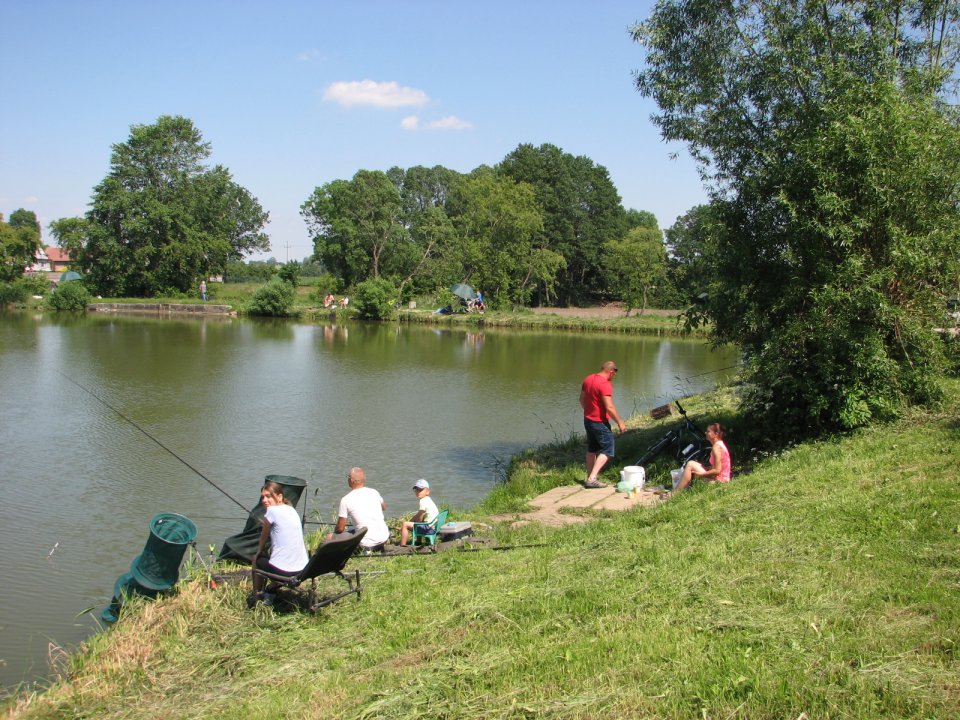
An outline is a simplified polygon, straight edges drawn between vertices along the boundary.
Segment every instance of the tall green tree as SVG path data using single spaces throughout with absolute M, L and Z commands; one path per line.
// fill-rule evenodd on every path
M 463 271 L 463 279 L 479 289 L 496 305 L 526 306 L 536 289 L 542 286 L 552 291 L 565 264 L 563 256 L 543 244 L 543 214 L 532 187 L 496 173 L 491 168 L 482 166 L 465 178 L 458 188 L 457 197 L 451 203 L 455 213 L 453 220 L 459 239 L 458 253 Z
M 700 300 L 711 280 L 710 270 L 705 261 L 706 249 L 712 238 L 712 220 L 710 205 L 697 205 L 679 218 L 665 232 L 668 257 L 668 281 L 676 291 L 681 303 L 688 305 Z
M 627 209 L 624 215 L 624 230 L 626 231 L 638 227 L 644 227 L 659 230 L 659 225 L 655 216 L 652 212 L 633 209 Z
M 655 292 L 666 282 L 667 272 L 667 261 L 662 232 L 657 228 L 638 226 L 628 231 L 624 238 L 608 241 L 605 250 L 605 264 L 614 281 L 612 291 L 616 297 L 622 298 L 627 316 L 634 308 L 640 308 L 641 314 L 646 310 L 649 298 Z
M 415 166 L 406 170 L 391 168 L 388 173 L 400 192 L 405 217 L 410 223 L 421 213 L 432 207 L 444 208 L 462 175 L 454 170 L 439 165 L 431 168 Z
M 16 229 L 23 228 L 28 228 L 34 230 L 39 238 L 40 232 L 40 225 L 34 212 L 21 208 L 12 212 L 7 224 Z
M 457 282 L 460 272 L 455 243 L 456 233 L 447 211 L 447 204 L 462 178 L 461 174 L 442 166 L 426 167 L 416 166 L 406 170 L 391 168 L 387 173 L 398 189 L 401 198 L 403 223 L 408 232 L 404 242 L 399 246 L 395 261 L 392 265 L 394 278 L 402 295 L 408 291 L 429 292 L 438 287 Z
M 561 255 L 566 263 L 555 283 L 556 296 L 545 285 L 538 289 L 539 301 L 563 304 L 577 304 L 591 301 L 606 290 L 609 280 L 602 262 L 604 245 L 610 240 L 620 238 L 625 230 L 624 215 L 620 197 L 606 169 L 584 156 L 574 156 L 551 144 L 539 145 L 521 144 L 496 167 L 498 172 L 532 187 L 543 211 L 543 237 L 539 241 L 540 246 Z
M 71 217 L 58 219 L 51 222 L 48 227 L 57 244 L 72 258 L 78 258 L 83 250 L 88 238 L 89 230 L 88 220 L 84 217 Z
M 35 215 L 32 211 L 19 209 L 11 213 L 9 222 L 5 222 L 0 213 L 0 281 L 12 281 L 22 276 L 23 272 L 32 262 L 41 246 L 39 225 Z
M 409 240 L 402 250 L 397 267 L 403 270 L 397 274 L 399 294 L 403 296 L 408 286 L 413 290 L 427 292 L 443 286 L 448 286 L 460 280 L 462 267 L 458 253 L 459 244 L 456 228 L 444 209 L 433 205 L 414 215 L 409 231 Z
M 360 170 L 349 180 L 335 180 L 317 188 L 301 206 L 301 215 L 305 221 L 314 243 L 315 256 L 348 287 L 363 280 L 379 278 L 382 272 L 387 271 L 407 238 L 407 229 L 404 224 L 400 193 L 395 182 L 383 171 Z
M 91 286 L 102 295 L 150 296 L 170 290 L 189 291 L 201 278 L 222 273 L 229 262 L 241 259 L 247 252 L 269 250 L 269 238 L 261 231 L 269 218 L 252 194 L 234 182 L 228 170 L 220 165 L 208 167 L 204 164 L 212 151 L 190 119 L 162 115 L 153 125 L 133 125 L 127 141 L 113 146 L 110 172 L 94 189 L 91 208 L 85 215 L 85 224 L 60 219 L 50 227 L 65 248 L 78 249 L 77 259 Z
M 937 396 L 938 347 L 931 330 L 957 262 L 956 239 L 960 231 L 956 190 L 960 185 L 960 138 L 955 120 L 942 103 L 960 52 L 957 3 L 938 0 L 840 0 L 696 2 L 692 0 L 664 0 L 633 35 L 646 49 L 646 67 L 637 74 L 638 88 L 660 105 L 654 120 L 667 140 L 685 140 L 711 186 L 715 219 L 704 259 L 710 265 L 708 299 L 700 318 L 712 321 L 715 340 L 737 343 L 746 351 L 753 388 L 746 399 L 748 409 L 783 432 L 796 435 L 855 427 L 897 413 L 906 404 L 927 402 Z

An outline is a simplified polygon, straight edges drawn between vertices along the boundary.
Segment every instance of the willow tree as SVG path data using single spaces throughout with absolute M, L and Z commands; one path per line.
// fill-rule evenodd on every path
M 785 433 L 806 434 L 854 427 L 897 414 L 905 405 L 936 399 L 939 350 L 932 330 L 951 277 L 956 277 L 960 143 L 956 119 L 945 107 L 958 57 L 957 2 L 862 0 L 749 1 L 661 0 L 649 19 L 632 30 L 644 48 L 646 64 L 636 75 L 638 89 L 659 104 L 653 119 L 666 139 L 686 142 L 712 193 L 710 235 L 702 244 L 708 300 L 694 320 L 711 320 L 715 340 L 739 344 L 744 349 L 753 390 L 746 397 L 747 408 Z

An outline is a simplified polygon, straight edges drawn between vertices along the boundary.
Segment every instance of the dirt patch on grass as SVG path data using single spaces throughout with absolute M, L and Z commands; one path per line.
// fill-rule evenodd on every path
M 528 309 L 535 314 L 553 314 L 563 317 L 610 318 L 627 317 L 624 304 L 620 302 L 613 302 L 607 304 L 582 308 L 572 307 L 536 307 Z M 679 311 L 675 310 L 645 309 L 642 314 L 670 317 L 679 315 Z M 629 312 L 629 318 L 641 315 L 641 310 L 634 309 Z

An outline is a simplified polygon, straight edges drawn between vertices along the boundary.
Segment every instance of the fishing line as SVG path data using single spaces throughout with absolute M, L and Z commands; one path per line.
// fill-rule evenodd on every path
M 538 548 L 543 547 L 549 547 L 550 545 L 546 543 L 537 543 L 535 544 L 505 545 L 503 546 L 489 546 L 485 547 L 481 546 L 475 546 L 468 547 L 464 546 L 457 548 L 457 552 L 477 552 L 485 550 L 494 551 L 506 551 L 518 549 Z
M 733 369 L 740 367 L 740 365 L 734 365 L 714 370 L 692 375 L 678 379 L 682 382 L 686 381 L 690 379 L 700 377 L 706 375 Z
M 229 521 L 241 519 L 246 519 L 235 516 L 213 516 L 195 515 L 191 513 L 191 519 L 216 520 Z M 333 527 L 336 523 L 325 522 L 310 520 L 306 520 L 302 523 L 306 525 L 328 526 Z
M 544 543 L 509 545 L 495 546 L 476 544 L 465 545 L 449 548 L 450 552 L 507 551 L 519 549 L 550 547 L 551 545 Z M 390 552 L 353 555 L 352 558 L 377 559 L 399 557 L 432 557 L 442 554 L 447 550 L 427 552 L 421 552 L 413 549 L 413 546 L 396 546 L 410 548 L 410 552 Z M 420 548 L 429 548 L 433 546 L 416 546 Z
M 115 407 L 95 393 L 61 371 L 55 370 L 64 378 L 110 409 L 156 444 L 173 456 L 201 478 L 241 508 L 246 516 L 250 514 L 246 507 L 232 496 L 216 483 L 211 480 L 155 437 Z

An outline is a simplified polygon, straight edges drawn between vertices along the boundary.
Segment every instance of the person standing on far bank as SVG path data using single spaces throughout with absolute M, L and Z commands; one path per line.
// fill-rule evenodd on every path
M 615 361 L 605 361 L 599 372 L 587 376 L 582 383 L 580 395 L 580 404 L 583 410 L 587 444 L 586 462 L 587 478 L 583 486 L 587 488 L 599 488 L 606 487 L 606 483 L 600 482 L 597 477 L 609 459 L 614 457 L 614 437 L 609 422 L 610 417 L 615 421 L 621 434 L 625 431 L 625 426 L 618 413 L 612 399 L 612 386 L 611 381 L 618 371 Z
M 202 299 L 205 303 L 207 299 L 207 286 L 205 280 L 201 280 L 199 288 Z

